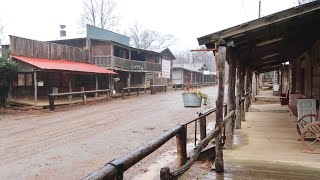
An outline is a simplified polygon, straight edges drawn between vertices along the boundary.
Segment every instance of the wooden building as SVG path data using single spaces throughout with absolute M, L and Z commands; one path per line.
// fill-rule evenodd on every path
M 236 119 L 231 121 L 227 126 L 226 133 L 226 148 L 232 149 L 234 144 L 234 128 L 241 129 L 241 121 L 245 119 L 244 113 L 248 111 L 251 99 L 259 89 L 260 74 L 272 71 L 279 71 L 279 75 L 277 81 L 280 85 L 280 89 L 283 93 L 289 90 L 290 94 L 289 102 L 293 107 L 297 107 L 296 102 L 292 96 L 316 99 L 319 105 L 320 95 L 320 1 L 314 1 L 257 19 L 226 29 L 198 38 L 199 45 L 204 45 L 219 55 L 217 60 L 219 69 L 219 96 L 217 102 L 217 114 L 216 125 L 222 123 L 222 104 L 224 88 L 224 80 L 223 82 L 224 70 L 223 61 L 227 61 L 229 65 L 228 96 L 227 100 L 228 104 L 228 112 L 236 111 Z M 216 163 L 215 168 L 218 173 L 223 171 L 222 147 L 220 145 L 219 139 L 216 139 Z M 246 103 L 242 103 L 244 98 Z
M 117 73 L 87 62 L 89 57 L 87 50 L 69 46 L 52 43 L 33 40 L 12 36 L 10 36 L 10 43 L 9 47 L 10 51 L 11 60 L 16 61 L 18 65 L 18 76 L 11 86 L 10 99 L 17 100 L 27 98 L 34 98 L 36 105 L 38 98 L 42 98 L 47 99 L 49 93 L 61 93 L 77 91 L 105 89 L 109 88 L 110 76 Z
M 215 81 L 215 73 L 209 71 L 205 63 L 196 63 L 194 64 L 173 64 L 172 83 L 172 84 L 177 85 L 182 85 L 191 84 L 200 85 L 214 83 Z
M 125 87 L 135 86 L 136 87 L 146 87 L 146 81 L 159 77 L 162 69 L 162 57 L 164 54 L 153 51 L 135 48 L 131 47 L 129 44 L 129 37 L 103 29 L 88 25 L 87 26 L 87 35 L 81 38 L 65 39 L 50 41 L 59 44 L 72 46 L 87 50 L 89 55 L 88 62 L 101 66 L 118 73 L 117 77 L 121 80 L 114 84 L 114 89 L 118 91 Z

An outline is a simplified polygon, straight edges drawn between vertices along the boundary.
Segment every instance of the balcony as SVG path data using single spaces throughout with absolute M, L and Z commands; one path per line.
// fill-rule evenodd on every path
M 161 64 L 154 63 L 142 61 L 131 60 L 117 57 L 113 56 L 96 56 L 92 58 L 92 63 L 93 63 L 100 66 L 105 67 L 112 69 L 125 70 L 123 71 L 139 70 L 145 72 L 151 72 L 155 71 L 157 72 L 161 72 L 162 68 Z

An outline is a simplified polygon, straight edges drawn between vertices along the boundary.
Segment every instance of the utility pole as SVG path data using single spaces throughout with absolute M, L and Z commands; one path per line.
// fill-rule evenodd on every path
M 259 0 L 259 7 L 258 18 L 262 17 L 261 16 L 261 0 Z

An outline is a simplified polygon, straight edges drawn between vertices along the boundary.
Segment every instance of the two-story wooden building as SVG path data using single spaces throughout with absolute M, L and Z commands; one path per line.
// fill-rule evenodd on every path
M 88 50 L 89 55 L 88 62 L 101 66 L 119 73 L 115 76 L 121 80 L 110 86 L 114 85 L 114 89 L 118 91 L 125 87 L 135 86 L 138 87 L 146 87 L 147 81 L 155 77 L 159 77 L 162 69 L 162 58 L 164 54 L 153 51 L 135 48 L 131 47 L 129 44 L 129 37 L 103 29 L 88 25 L 87 27 L 86 37 L 70 39 L 66 39 L 50 41 L 59 44 L 77 47 Z

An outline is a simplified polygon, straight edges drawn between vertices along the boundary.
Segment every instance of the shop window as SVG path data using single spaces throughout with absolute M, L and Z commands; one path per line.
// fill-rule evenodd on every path
M 33 84 L 33 75 L 29 73 L 28 74 L 24 74 L 20 73 L 18 75 L 18 86 L 32 86 Z
M 18 74 L 18 86 L 25 86 L 25 74 Z

